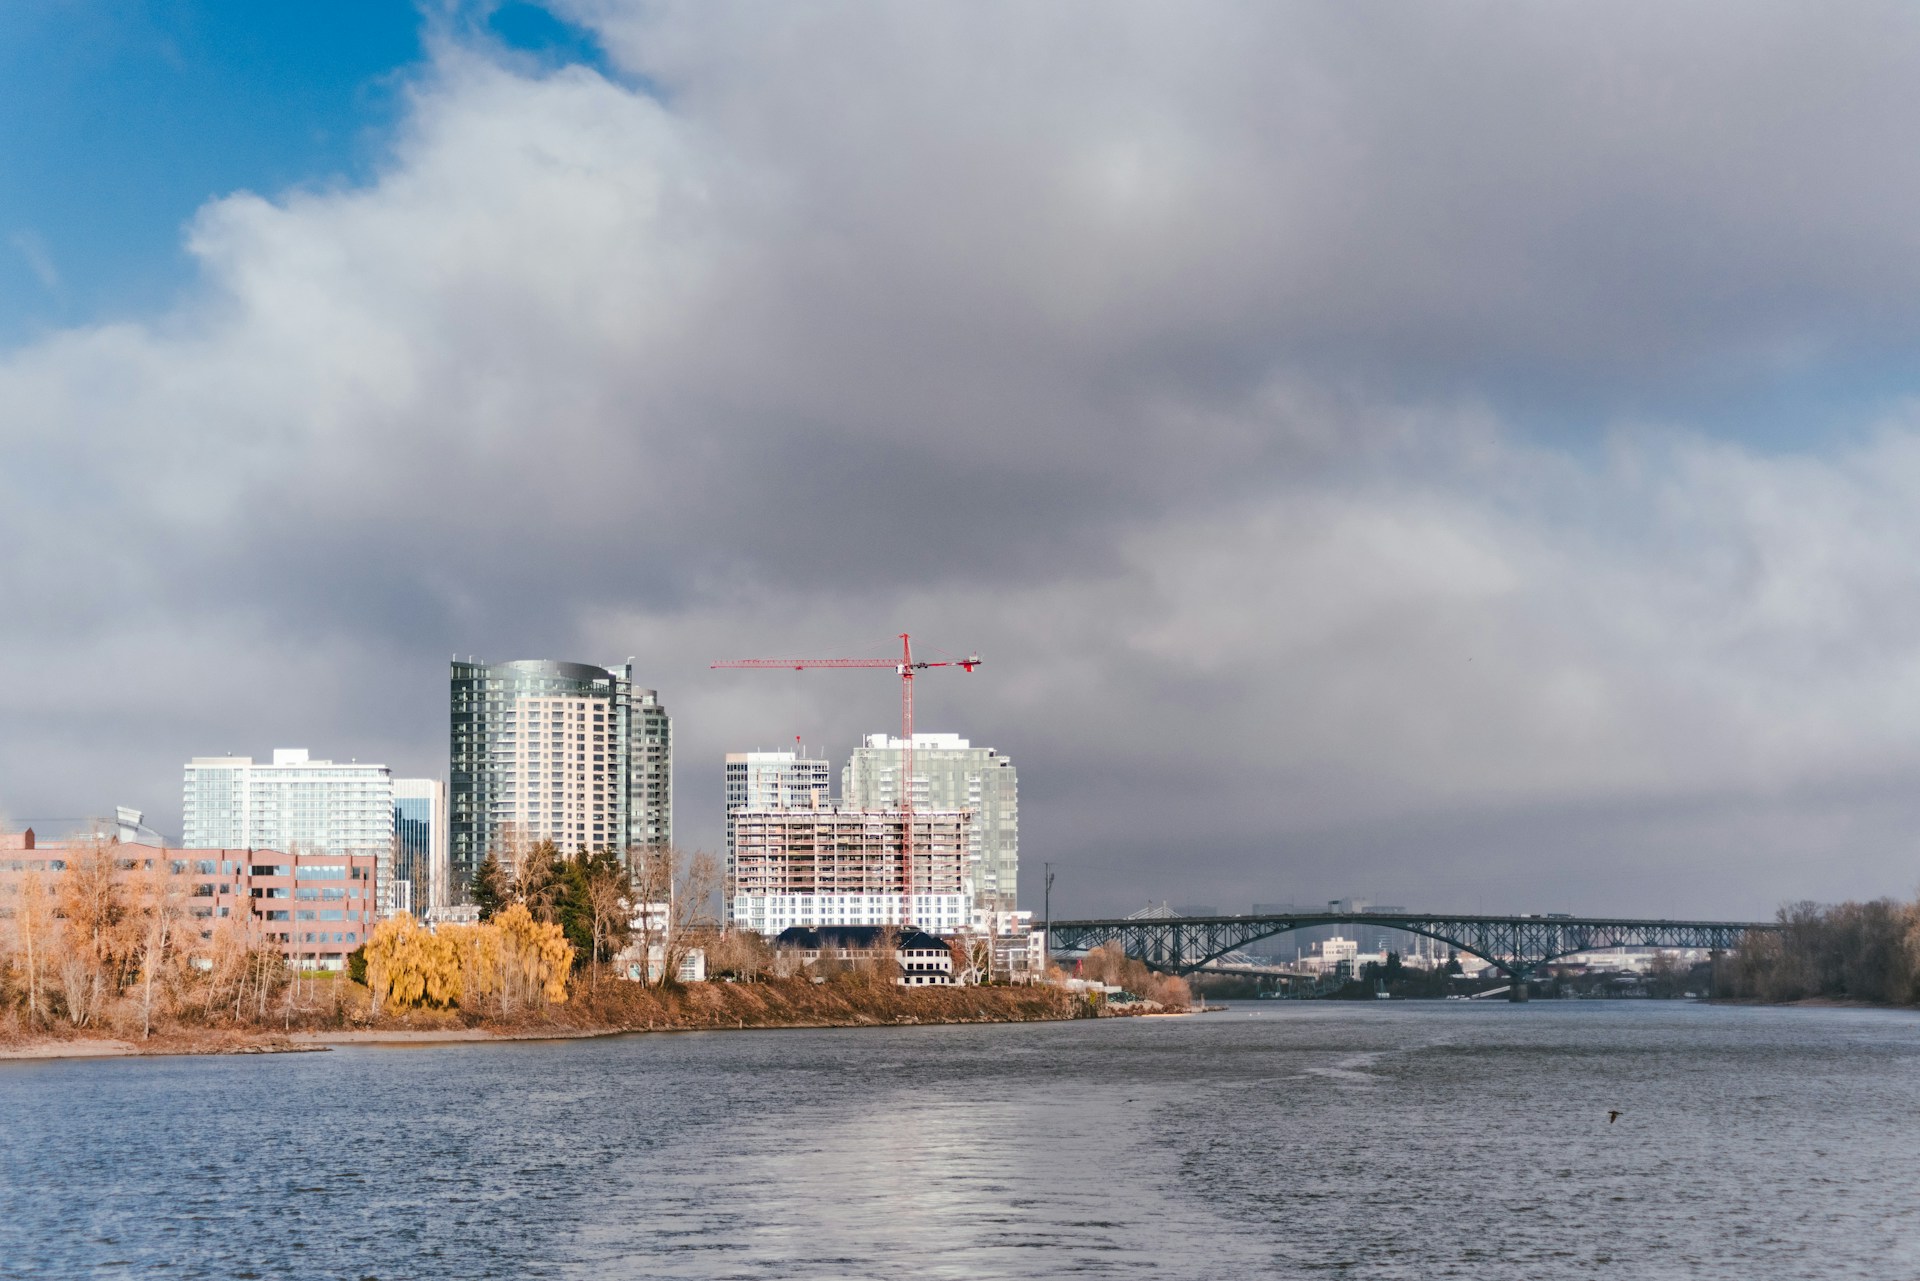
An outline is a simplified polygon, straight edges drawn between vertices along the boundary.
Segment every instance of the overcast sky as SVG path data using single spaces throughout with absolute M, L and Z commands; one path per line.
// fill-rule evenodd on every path
M 449 657 L 635 660 L 675 715 L 677 824 L 688 844 L 721 841 L 721 753 L 806 739 L 840 763 L 861 734 L 897 727 L 897 682 L 885 673 L 710 673 L 718 657 L 886 653 L 895 632 L 987 664 L 921 681 L 919 724 L 1003 749 L 1021 770 L 1023 896 L 1037 907 L 1040 861 L 1058 861 L 1057 912 L 1363 896 L 1410 907 L 1758 916 L 1786 901 L 1914 893 L 1920 861 L 1920 9 L 1739 4 L 646 4 L 601 0 L 490 7 L 216 4 L 30 0 L 0 48 L 20 129 L 0 153 L 0 334 L 0 811 L 20 819 L 140 806 L 175 834 L 186 757 L 287 747 L 443 773 Z

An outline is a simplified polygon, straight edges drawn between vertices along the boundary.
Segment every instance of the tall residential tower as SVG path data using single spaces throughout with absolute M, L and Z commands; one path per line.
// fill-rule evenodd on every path
M 455 660 L 451 670 L 451 739 L 449 797 L 449 903 L 466 902 L 474 875 L 490 848 L 511 863 L 522 843 L 552 841 L 564 855 L 595 849 L 666 845 L 672 842 L 671 721 L 654 690 L 634 687 L 632 662 L 614 668 L 541 660 L 525 660 L 492 665 Z
M 971 886 L 977 915 L 1008 913 L 1016 909 L 1018 861 L 1018 797 L 1016 772 L 1010 759 L 991 748 L 973 747 L 967 739 L 949 733 L 915 733 L 913 740 L 913 803 L 914 809 L 971 811 L 973 818 L 968 830 Z M 897 807 L 903 796 L 904 743 L 898 738 L 882 734 L 868 736 L 864 745 L 854 751 L 843 771 L 842 794 L 847 805 L 866 807 Z

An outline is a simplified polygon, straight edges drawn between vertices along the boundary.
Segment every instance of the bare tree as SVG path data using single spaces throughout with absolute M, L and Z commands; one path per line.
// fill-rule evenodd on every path
M 750 982 L 756 981 L 764 974 L 776 968 L 776 959 L 762 937 L 750 931 L 738 929 L 724 929 L 714 935 L 708 945 L 708 974 L 724 974 Z
M 900 927 L 889 925 L 879 929 L 876 934 L 868 970 L 877 985 L 884 987 L 897 984 L 904 972 L 904 967 L 900 960 L 901 940 L 904 934 Z
M 632 908 L 631 887 L 626 870 L 614 855 L 604 853 L 588 857 L 583 866 L 583 877 L 587 910 L 591 924 L 592 946 L 592 986 L 597 990 L 601 956 L 615 954 L 625 947 L 632 930 Z
M 654 959 L 665 957 L 667 936 L 671 928 L 675 851 L 670 846 L 643 846 L 629 848 L 627 860 L 632 909 L 630 935 L 638 945 L 644 981 L 655 982 Z
M 953 983 L 964 985 L 975 985 L 992 981 L 993 937 L 969 933 L 947 939 L 952 958 Z
M 13 920 L 13 932 L 16 946 L 22 954 L 27 989 L 29 1026 L 37 1025 L 43 1013 L 42 976 L 46 967 L 49 948 L 57 928 L 52 902 L 41 872 L 35 869 L 24 874 L 21 880 Z
M 135 888 L 135 909 L 142 927 L 138 950 L 141 985 L 142 1039 L 150 1038 L 155 982 L 172 955 L 175 934 L 181 921 L 186 919 L 190 887 L 183 868 L 178 872 L 163 858 L 149 858 L 139 873 Z
M 109 995 L 117 995 L 130 953 L 124 934 L 128 915 L 118 847 L 97 838 L 76 842 L 72 856 L 55 883 L 59 914 L 65 918 L 56 966 L 69 1021 L 76 1026 L 86 1025 Z
M 695 852 L 676 858 L 675 881 L 669 904 L 669 927 L 663 966 L 663 978 L 677 975 L 686 956 L 701 936 L 719 928 L 715 903 L 721 884 L 720 862 L 712 853 Z

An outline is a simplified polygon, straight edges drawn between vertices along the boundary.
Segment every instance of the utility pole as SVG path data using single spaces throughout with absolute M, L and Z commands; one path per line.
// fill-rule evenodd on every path
M 1043 945 L 1041 957 L 1041 981 L 1045 984 L 1050 963 L 1051 941 L 1051 927 L 1050 894 L 1054 879 L 1051 861 L 1043 861 L 1044 882 L 1043 895 L 1044 916 L 1043 937 Z

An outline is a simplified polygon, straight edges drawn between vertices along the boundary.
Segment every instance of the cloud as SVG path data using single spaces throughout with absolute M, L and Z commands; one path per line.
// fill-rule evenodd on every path
M 33 230 L 20 230 L 9 237 L 9 243 L 18 252 L 30 271 L 49 294 L 58 294 L 62 286 L 62 280 L 43 238 Z
M 212 200 L 189 229 L 200 284 L 165 316 L 67 330 L 0 356 L 0 598 L 12 684 L 0 697 L 0 807 L 29 814 L 137 803 L 167 817 L 186 755 L 294 744 L 431 773 L 443 766 L 445 656 L 638 658 L 679 718 L 679 820 L 693 840 L 718 840 L 717 754 L 802 734 L 838 754 L 895 714 L 886 680 L 708 673 L 712 658 L 801 651 L 878 652 L 895 631 L 989 657 L 977 677 L 926 683 L 924 720 L 1004 747 L 1022 766 L 1026 854 L 1101 869 L 1076 892 L 1090 911 L 1151 897 L 1224 902 L 1374 892 L 1417 904 L 1761 912 L 1783 897 L 1910 890 L 1916 616 L 1910 560 L 1920 444 L 1897 353 L 1920 336 L 1910 134 L 1920 110 L 1909 10 L 1885 7 L 1827 26 L 1792 8 L 1623 6 L 1551 19 L 1499 6 L 1405 12 L 1389 24 L 1310 7 L 819 6 L 790 10 L 573 2 L 557 8 L 596 36 L 608 69 L 533 67 L 440 25 L 384 164 L 370 183 Z M 1793 441 L 1726 428 L 1728 403 L 1845 386 L 1846 423 Z

